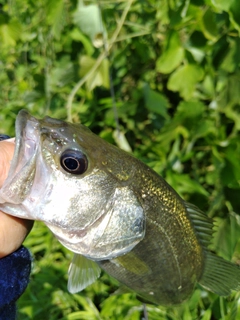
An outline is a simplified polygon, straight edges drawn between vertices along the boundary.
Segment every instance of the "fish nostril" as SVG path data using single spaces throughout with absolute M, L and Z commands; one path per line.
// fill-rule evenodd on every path
M 48 138 L 52 140 L 59 140 L 59 134 L 52 129 L 51 129 L 47 127 L 41 127 L 40 130 L 40 134 L 47 137 Z

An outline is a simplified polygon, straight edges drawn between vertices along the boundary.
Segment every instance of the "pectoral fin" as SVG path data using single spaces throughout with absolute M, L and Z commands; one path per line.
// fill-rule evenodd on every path
M 121 256 L 111 260 L 111 262 L 118 266 L 118 265 L 122 267 L 128 271 L 136 275 L 141 275 L 141 276 L 152 273 L 151 272 L 151 270 L 146 263 L 139 258 L 138 259 L 137 255 L 132 252 L 129 252 L 128 254 Z
M 97 263 L 91 260 L 90 260 L 79 254 L 74 254 L 74 256 L 69 268 L 68 273 L 69 277 L 68 282 L 68 289 L 70 293 L 76 293 L 80 291 L 81 291 L 94 282 L 100 276 L 101 270 Z

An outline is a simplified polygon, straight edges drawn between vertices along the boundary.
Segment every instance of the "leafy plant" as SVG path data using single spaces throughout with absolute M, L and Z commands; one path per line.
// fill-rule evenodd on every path
M 37 117 L 49 116 L 83 123 L 106 140 L 128 150 L 159 173 L 187 200 L 197 205 L 210 216 L 215 218 L 218 228 L 211 248 L 226 258 L 239 263 L 240 255 L 239 233 L 240 145 L 239 133 L 240 127 L 240 40 L 239 35 L 240 29 L 239 0 L 181 0 L 105 1 L 45 0 L 34 2 L 28 0 L 0 1 L 0 111 L 1 131 L 14 136 L 14 124 L 17 112 L 24 107 Z M 37 223 L 25 243 L 30 249 L 34 257 L 33 270 L 29 287 L 19 301 L 19 319 L 142 319 L 144 306 L 133 295 L 111 295 L 118 287 L 117 282 L 104 274 L 102 278 L 80 294 L 71 295 L 66 291 L 67 271 L 72 255 L 57 242 L 42 224 Z M 198 287 L 188 302 L 178 307 L 147 306 L 149 319 L 238 319 L 240 314 L 238 301 L 239 292 L 227 298 L 221 298 Z M 115 104 L 110 93 L 111 77 L 115 94 Z

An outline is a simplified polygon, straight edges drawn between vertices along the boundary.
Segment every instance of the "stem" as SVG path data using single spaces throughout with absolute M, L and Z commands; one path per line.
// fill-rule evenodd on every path
M 73 88 L 68 97 L 66 106 L 67 112 L 67 116 L 68 122 L 72 120 L 71 112 L 72 114 L 72 104 L 75 96 L 77 92 L 82 86 L 97 69 L 108 54 L 116 40 L 120 32 L 125 21 L 127 15 L 129 11 L 134 0 L 129 0 L 123 12 L 116 29 L 111 38 L 108 45 L 107 52 L 105 51 L 100 54 L 97 59 L 94 65 L 93 66 L 85 76 L 81 79 L 76 84 Z

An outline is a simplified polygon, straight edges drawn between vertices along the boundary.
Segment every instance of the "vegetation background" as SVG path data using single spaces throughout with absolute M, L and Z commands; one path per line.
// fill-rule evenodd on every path
M 83 123 L 105 139 L 132 153 L 159 173 L 188 201 L 198 206 L 216 221 L 217 226 L 212 248 L 225 258 L 239 263 L 240 259 L 240 200 L 240 68 L 240 0 L 101 0 L 97 1 L 57 0 L 0 0 L 0 127 L 2 133 L 13 135 L 16 115 L 20 109 L 25 108 L 38 117 L 49 116 Z M 60 319 L 64 320 L 83 319 L 122 319 L 137 320 L 143 318 L 143 306 L 133 294 L 111 295 L 118 287 L 118 283 L 106 274 L 98 281 L 81 293 L 72 295 L 67 292 L 67 272 L 72 254 L 61 246 L 42 223 L 37 223 L 24 244 L 33 252 L 34 260 L 30 284 L 18 304 L 20 320 Z M 197 286 L 192 298 L 181 306 L 172 308 L 147 305 L 149 320 L 166 319 L 240 319 L 240 296 L 238 292 L 227 298 L 219 297 Z M 111 99 L 111 77 L 115 93 L 115 102 Z

